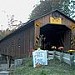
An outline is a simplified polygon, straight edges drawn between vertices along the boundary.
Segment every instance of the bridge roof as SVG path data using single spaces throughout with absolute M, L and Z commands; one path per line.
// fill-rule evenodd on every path
M 53 10 L 55 11 L 52 11 L 42 16 L 32 20 L 29 20 L 28 22 L 21 24 L 23 25 L 10 34 L 6 36 L 1 40 L 0 39 L 0 43 L 5 40 L 11 37 L 17 33 L 21 32 L 22 30 L 27 28 L 33 25 L 34 25 L 34 21 L 48 15 L 54 12 L 60 13 L 62 16 L 71 21 L 74 23 L 75 23 L 75 20 L 64 14 L 58 10 Z

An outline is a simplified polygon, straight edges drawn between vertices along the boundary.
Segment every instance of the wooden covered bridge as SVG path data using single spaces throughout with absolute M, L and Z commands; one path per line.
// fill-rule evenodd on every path
M 41 45 L 42 49 L 50 50 L 51 48 L 51 46 L 55 46 L 59 47 L 60 46 L 64 46 L 64 51 L 66 51 L 72 48 L 73 49 L 75 49 L 75 21 L 67 16 L 61 12 L 57 10 L 53 11 L 45 15 L 41 16 L 41 17 L 34 20 L 28 21 L 28 22 L 23 24 L 23 26 L 22 26 L 16 30 L 12 33 L 7 36 L 1 40 L 0 41 L 0 53 L 1 55 L 6 57 L 10 59 L 10 58 L 14 58 L 13 59 L 26 57 L 30 55 L 31 55 L 32 51 L 35 49 L 37 49 L 38 45 L 37 47 L 39 38 L 40 35 L 43 35 L 42 43 Z

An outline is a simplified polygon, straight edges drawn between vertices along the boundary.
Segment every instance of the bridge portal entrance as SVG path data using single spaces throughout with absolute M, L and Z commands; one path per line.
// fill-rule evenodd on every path
M 52 25 L 54 24 L 50 25 L 52 24 L 48 24 L 40 28 L 40 35 L 43 35 L 44 37 L 44 39 L 42 41 L 42 47 L 43 49 L 47 49 L 50 50 L 51 48 L 51 46 L 56 46 L 57 47 L 64 46 L 64 49 L 67 50 L 71 48 L 71 29 L 70 29 L 64 25 L 54 25 L 56 24 Z

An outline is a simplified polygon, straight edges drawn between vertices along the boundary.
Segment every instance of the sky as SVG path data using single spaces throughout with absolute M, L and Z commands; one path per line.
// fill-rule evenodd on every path
M 34 7 L 37 3 L 38 5 L 40 0 L 0 0 L 0 29 L 6 29 L 8 27 L 8 23 L 11 16 L 14 15 L 14 19 L 19 21 L 23 21 L 21 22 L 24 23 L 28 21 L 30 19 L 28 19 L 31 12 L 34 8 Z

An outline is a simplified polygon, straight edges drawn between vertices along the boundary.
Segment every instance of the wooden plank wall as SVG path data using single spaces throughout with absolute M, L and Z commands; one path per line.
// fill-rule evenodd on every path
M 33 26 L 29 26 L 31 27 L 24 29 L 26 30 L 21 30 L 21 31 L 17 33 L 5 40 L 0 43 L 0 53 L 2 54 L 11 56 L 15 58 L 20 58 L 25 57 L 31 55 L 31 50 L 33 49 L 34 45 L 34 27 Z

